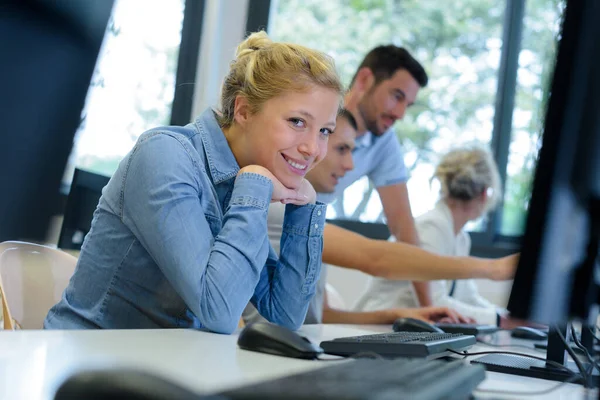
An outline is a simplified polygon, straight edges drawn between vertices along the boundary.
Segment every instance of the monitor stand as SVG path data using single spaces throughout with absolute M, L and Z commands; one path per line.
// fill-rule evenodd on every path
M 473 360 L 472 363 L 482 365 L 489 371 L 504 373 L 557 381 L 564 381 L 569 380 L 574 383 L 584 383 L 582 379 L 574 380 L 570 380 L 572 374 L 543 361 L 521 356 L 502 354 L 492 354 Z M 567 325 L 561 325 L 559 326 L 551 326 L 549 330 L 546 360 L 555 362 L 568 368 L 577 373 L 580 373 L 574 361 L 568 361 L 566 353 L 566 347 L 559 335 L 559 331 L 569 344 L 570 335 L 567 331 Z M 584 328 L 582 331 L 582 339 L 581 341 L 593 357 L 593 338 L 590 330 Z M 593 386 L 598 387 L 600 380 L 600 374 L 596 368 L 591 367 L 587 361 L 582 359 L 582 363 L 586 371 L 590 371 L 592 377 L 591 382 Z

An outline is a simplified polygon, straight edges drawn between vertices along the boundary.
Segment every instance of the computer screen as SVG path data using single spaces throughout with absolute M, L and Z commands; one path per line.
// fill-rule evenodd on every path
M 0 3 L 0 52 L 2 59 L 0 66 L 0 141 L 0 241 L 21 239 L 30 240 L 44 240 L 52 211 L 58 207 L 60 183 L 79 123 L 89 85 L 113 5 L 113 0 L 7 0 Z
M 74 250 L 80 250 L 85 236 L 90 230 L 94 212 L 97 206 L 102 193 L 102 189 L 108 184 L 110 177 L 75 168 L 70 191 L 66 204 L 63 221 L 58 243 L 58 248 Z
M 545 323 L 565 322 L 573 318 L 595 323 L 599 283 L 598 246 L 600 239 L 600 47 L 600 2 L 596 0 L 567 1 L 545 122 L 542 145 L 536 171 L 521 254 L 508 306 L 513 316 Z

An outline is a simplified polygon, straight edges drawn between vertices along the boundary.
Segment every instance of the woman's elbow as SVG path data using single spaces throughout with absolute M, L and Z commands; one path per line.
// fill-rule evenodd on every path
M 302 325 L 304 321 L 305 317 L 305 316 L 298 317 L 286 316 L 280 316 L 279 318 L 275 318 L 272 322 L 278 325 L 294 331 L 298 330 Z
M 202 325 L 211 332 L 222 334 L 231 334 L 237 329 L 238 325 L 238 321 L 232 321 L 225 320 L 221 321 L 212 321 L 206 322 Z
M 231 334 L 237 329 L 239 322 L 239 318 L 240 317 L 236 318 L 231 315 L 209 315 L 212 313 L 205 313 L 204 317 L 201 320 L 203 327 L 215 333 L 226 334 Z

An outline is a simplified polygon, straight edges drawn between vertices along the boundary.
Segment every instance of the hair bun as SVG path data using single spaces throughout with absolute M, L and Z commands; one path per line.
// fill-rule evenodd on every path
M 238 45 L 236 52 L 236 58 L 243 57 L 255 51 L 257 51 L 270 46 L 273 42 L 269 37 L 265 31 L 260 31 L 251 34 L 248 38 Z
M 451 150 L 443 156 L 436 168 L 434 175 L 440 182 L 442 196 L 467 201 L 478 197 L 488 188 L 492 188 L 492 194 L 487 201 L 486 208 L 491 209 L 498 203 L 502 191 L 497 167 L 490 150 L 484 145 L 477 143 L 473 143 Z
M 481 190 L 483 190 L 483 185 L 479 181 L 477 173 L 472 165 L 467 164 L 458 165 L 458 168 L 455 173 L 448 177 L 448 189 L 451 196 L 460 199 L 469 200 L 479 195 Z

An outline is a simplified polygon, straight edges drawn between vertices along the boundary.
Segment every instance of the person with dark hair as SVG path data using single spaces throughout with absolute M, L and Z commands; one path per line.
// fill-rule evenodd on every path
M 392 45 L 374 47 L 365 57 L 353 78 L 345 99 L 345 107 L 356 117 L 357 129 L 356 149 L 353 154 L 354 169 L 341 178 L 333 194 L 318 193 L 318 199 L 326 204 L 338 199 L 345 189 L 363 176 L 367 176 L 375 186 L 379 195 L 390 231 L 398 241 L 418 245 L 419 241 L 412 214 L 407 189 L 408 172 L 403 161 L 403 152 L 397 137 L 392 128 L 395 122 L 403 118 L 407 109 L 414 104 L 419 90 L 427 85 L 428 77 L 423 67 L 406 49 Z M 325 237 L 324 262 L 342 266 L 352 266 L 356 259 L 339 240 L 328 240 L 327 237 L 335 235 L 336 239 L 346 238 L 349 233 L 328 223 L 325 229 Z M 432 304 L 427 282 L 414 282 L 419 305 L 427 306 Z

